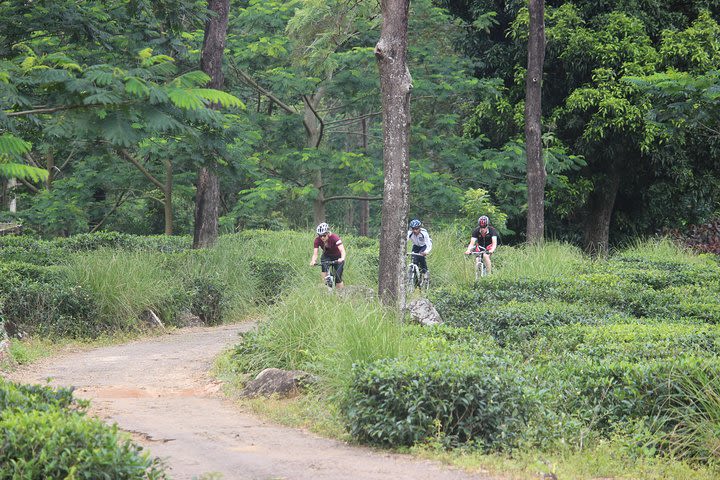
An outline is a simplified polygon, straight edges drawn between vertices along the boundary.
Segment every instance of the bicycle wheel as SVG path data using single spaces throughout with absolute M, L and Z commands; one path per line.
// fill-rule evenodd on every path
M 328 269 L 328 274 L 325 278 L 325 283 L 329 291 L 332 291 L 335 285 L 335 275 L 336 267 L 332 264 Z
M 412 291 L 416 288 L 418 279 L 417 274 L 417 267 L 415 264 L 411 264 L 408 269 L 407 288 L 408 291 Z
M 429 290 L 430 280 L 429 271 L 426 271 L 425 274 L 421 274 L 421 283 L 420 287 L 423 294 L 427 294 L 428 290 Z

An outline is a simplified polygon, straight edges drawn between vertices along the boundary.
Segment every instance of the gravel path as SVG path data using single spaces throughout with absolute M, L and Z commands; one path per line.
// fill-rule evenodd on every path
M 208 375 L 213 359 L 224 349 L 234 343 L 239 333 L 253 327 L 247 324 L 207 328 L 185 329 L 175 333 L 119 345 L 66 354 L 43 361 L 15 373 L 12 380 L 28 383 L 43 383 L 49 378 L 53 386 L 76 386 L 76 396 L 92 400 L 92 413 L 130 433 L 154 455 L 165 459 L 174 479 L 210 478 L 216 479 L 371 480 L 392 479 L 439 480 L 491 479 L 481 474 L 473 475 L 432 462 L 345 444 L 338 441 L 321 438 L 305 431 L 278 426 L 243 411 L 220 394 L 220 385 Z

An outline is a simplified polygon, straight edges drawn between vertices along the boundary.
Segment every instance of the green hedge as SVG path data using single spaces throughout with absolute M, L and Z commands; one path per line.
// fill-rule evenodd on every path
M 67 278 L 65 268 L 57 266 L 43 266 L 14 261 L 0 265 L 0 321 L 11 336 L 23 333 L 60 336 L 81 337 L 97 336 L 106 329 L 98 323 L 98 307 L 88 291 L 77 285 L 72 285 Z
M 679 383 L 680 378 L 688 379 L 720 372 L 720 358 L 698 358 L 691 355 L 683 355 L 670 360 L 666 358 L 643 361 L 632 361 L 607 359 L 599 362 L 593 359 L 583 359 L 573 356 L 560 360 L 549 365 L 544 374 L 549 380 L 546 388 L 555 388 L 557 409 L 582 418 L 591 429 L 607 435 L 620 426 L 643 419 L 659 419 L 664 421 L 665 428 L 670 429 L 674 426 L 673 411 L 679 403 L 693 401 L 683 396 Z
M 179 252 L 190 249 L 193 241 L 188 237 L 174 236 L 141 236 L 125 234 L 117 232 L 100 232 L 77 235 L 53 240 L 43 240 L 26 236 L 0 236 L 0 260 L 5 262 L 17 261 L 41 265 L 53 265 L 63 263 L 66 259 L 68 254 L 96 250 L 102 248 L 130 251 L 149 251 L 165 253 Z
M 517 374 L 507 360 L 495 355 L 484 355 L 478 352 L 476 357 L 437 354 L 416 359 L 396 360 L 384 360 L 356 368 L 345 409 L 351 434 L 361 441 L 378 445 L 391 446 L 412 445 L 431 438 L 450 446 L 471 442 L 485 449 L 503 449 L 512 447 L 520 438 L 533 407 L 532 397 L 522 377 Z
M 86 417 L 73 401 L 71 391 L 67 389 L 54 390 L 48 387 L 15 385 L 0 379 L 0 478 L 19 478 L 33 480 L 69 478 L 106 479 L 155 479 L 166 478 L 163 465 L 159 460 L 151 458 L 142 448 L 121 435 L 116 426 L 109 427 L 96 419 Z

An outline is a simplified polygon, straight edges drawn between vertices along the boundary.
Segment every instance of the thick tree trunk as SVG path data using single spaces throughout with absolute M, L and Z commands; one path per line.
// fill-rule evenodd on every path
M 620 174 L 618 168 L 613 165 L 610 172 L 600 181 L 596 182 L 595 188 L 588 201 L 588 210 L 584 230 L 584 247 L 586 252 L 594 256 L 604 256 L 608 255 L 610 222 L 620 183 Z
M 164 195 L 164 213 L 165 227 L 164 231 L 165 235 L 173 235 L 173 212 L 172 205 L 173 183 L 173 168 L 171 160 L 165 160 L 164 163 L 166 171 L 165 186 L 163 191 Z
M 219 180 L 215 171 L 209 167 L 202 167 L 198 174 L 197 181 L 195 220 L 193 248 L 202 248 L 214 245 L 218 235 L 219 192 Z M 224 78 L 222 70 L 222 62 L 226 39 L 229 9 L 229 0 L 208 0 L 208 8 L 215 14 L 207 21 L 200 63 L 201 70 L 212 78 L 206 87 L 216 89 L 222 89 L 224 84 Z M 211 165 L 216 162 L 212 161 Z
M 544 191 L 546 183 L 546 172 L 543 159 L 541 132 L 541 104 L 542 78 L 545 50 L 544 15 L 544 0 L 529 0 L 530 27 L 528 45 L 528 64 L 526 80 L 525 123 L 525 134 L 527 161 L 527 177 L 528 199 L 527 226 L 527 242 L 533 244 L 542 243 L 544 235 Z
M 405 303 L 405 292 L 404 277 L 406 241 L 405 237 L 409 197 L 409 160 L 410 102 L 412 81 L 407 64 L 407 42 L 409 7 L 409 0 L 381 0 L 383 20 L 380 38 L 375 48 L 375 54 L 379 65 L 383 112 L 384 148 L 383 154 L 384 168 L 384 187 L 380 239 L 379 294 L 382 301 L 386 304 L 403 308 Z
M 194 237 L 193 248 L 204 248 L 212 246 L 216 242 L 218 234 L 218 223 L 219 201 L 220 200 L 218 175 L 210 172 L 207 167 L 202 167 L 198 174 L 196 198 L 195 221 L 195 233 Z

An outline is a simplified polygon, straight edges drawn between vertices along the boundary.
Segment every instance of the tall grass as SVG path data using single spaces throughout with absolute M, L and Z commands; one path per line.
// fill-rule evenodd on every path
M 261 325 L 259 334 L 254 340 L 259 347 L 254 353 L 255 358 L 250 361 L 260 367 L 275 364 L 283 367 L 309 370 L 321 375 L 331 390 L 338 391 L 350 381 L 352 366 L 357 363 L 367 362 L 383 358 L 396 357 L 401 353 L 404 340 L 403 326 L 398 320 L 395 312 L 380 305 L 378 301 L 351 300 L 327 293 L 322 286 L 294 290 L 269 312 L 268 319 Z
M 68 261 L 68 276 L 70 281 L 88 289 L 98 304 L 103 318 L 99 320 L 109 325 L 112 329 L 127 330 L 137 325 L 139 315 L 147 308 L 160 310 L 172 301 L 170 297 L 174 284 L 170 272 L 163 269 L 161 256 L 147 252 L 120 252 L 108 250 L 98 250 L 90 254 L 75 254 Z
M 708 263 L 708 256 L 700 256 L 676 242 L 672 242 L 668 237 L 659 238 L 639 239 L 632 242 L 612 256 L 617 258 L 634 259 L 640 259 L 644 261 L 677 263 L 680 264 L 703 265 Z
M 716 465 L 720 464 L 720 373 L 700 371 L 691 378 L 682 377 L 678 379 L 680 387 L 678 398 L 680 405 L 674 409 L 674 413 L 669 420 L 676 425 L 666 438 L 672 452 L 676 458 L 688 458 Z

